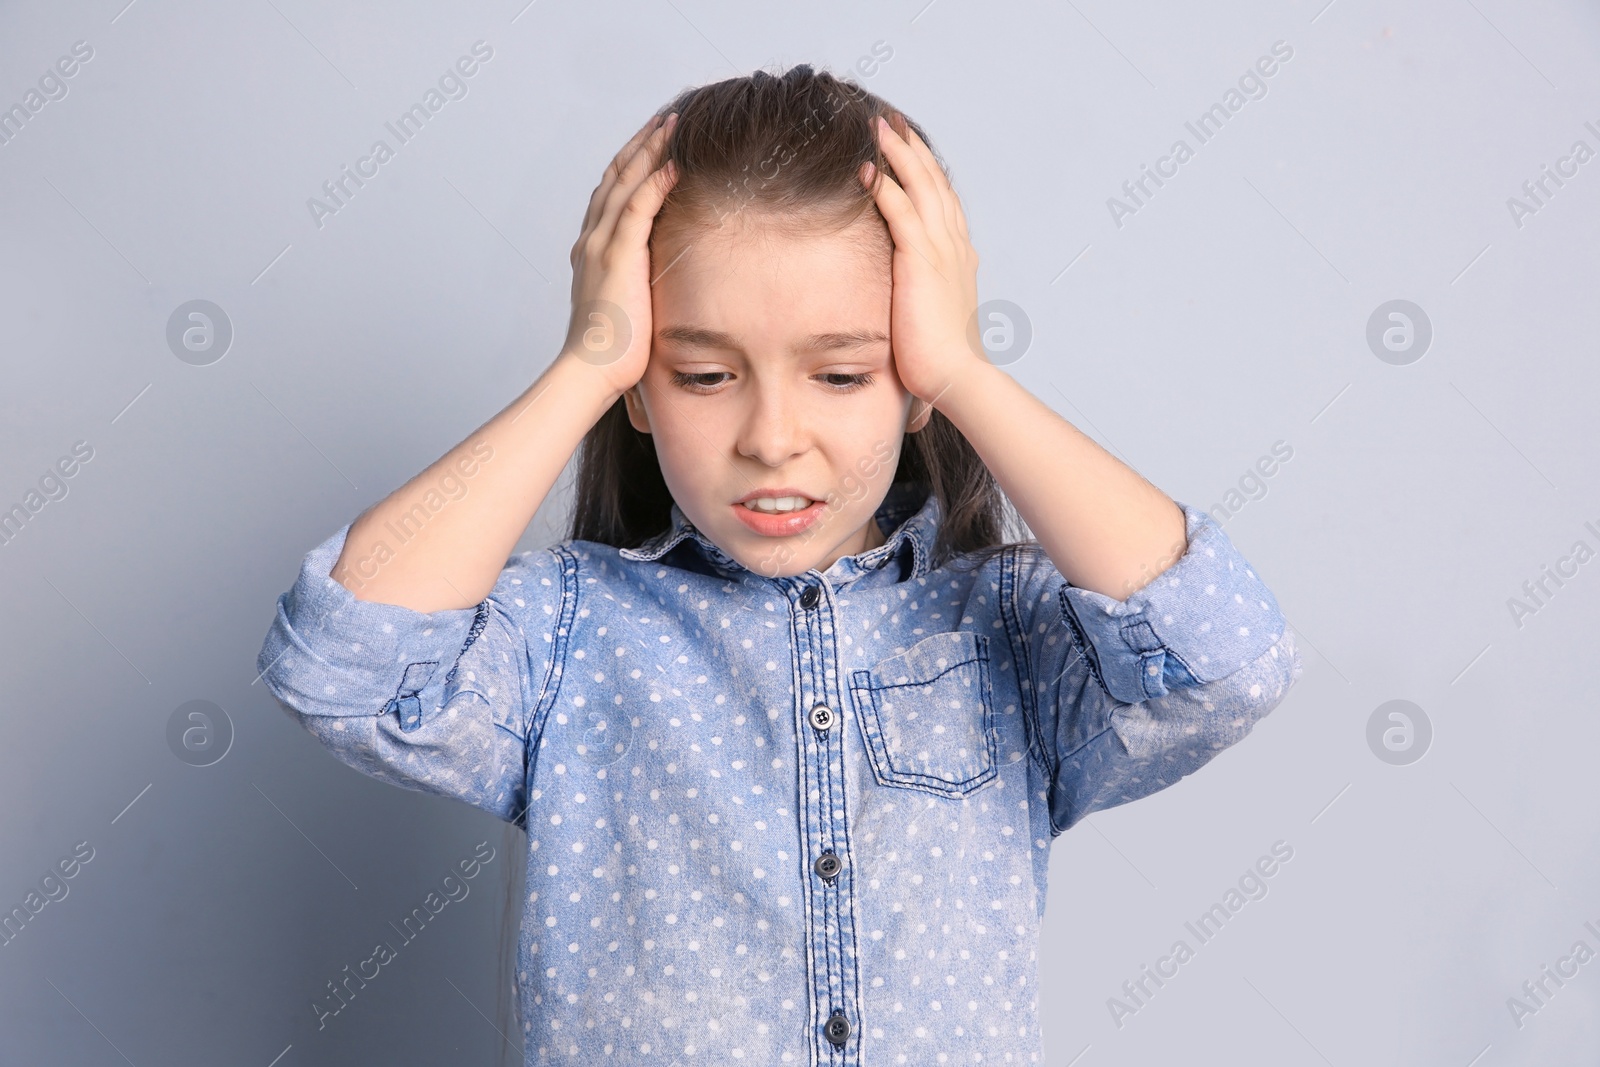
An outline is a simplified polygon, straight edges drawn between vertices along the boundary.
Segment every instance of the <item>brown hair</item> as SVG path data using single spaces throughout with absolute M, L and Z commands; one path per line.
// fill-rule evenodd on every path
M 888 227 L 858 176 L 862 163 L 872 161 L 879 175 L 895 173 L 879 147 L 873 125 L 880 114 L 904 137 L 909 127 L 933 149 L 921 126 L 860 85 L 802 63 L 777 76 L 763 71 L 683 91 L 657 114 L 679 114 L 661 162 L 674 161 L 679 176 L 652 225 L 651 244 L 696 227 L 717 225 L 730 214 L 752 210 L 764 224 L 792 233 L 846 229 L 870 210 L 882 229 L 881 248 L 892 251 Z M 669 527 L 672 502 L 649 435 L 633 429 L 621 399 L 587 433 L 580 448 L 570 537 L 620 547 L 635 547 Z M 938 499 L 942 516 L 933 556 L 940 563 L 1000 546 L 1012 528 L 1014 514 L 994 478 L 968 440 L 943 414 L 935 410 L 922 430 L 908 436 L 893 481 L 923 488 Z

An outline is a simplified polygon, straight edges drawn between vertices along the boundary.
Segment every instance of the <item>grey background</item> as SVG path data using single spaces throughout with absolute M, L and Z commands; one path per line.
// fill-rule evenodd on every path
M 1499 0 L 998 4 L 964 1 L 760 6 L 702 0 L 314 4 L 305 0 L 0 5 L 0 106 L 10 106 L 78 39 L 96 54 L 0 153 L 0 506 L 9 508 L 79 439 L 95 456 L 0 554 L 5 743 L 0 749 L 0 910 L 9 910 L 79 840 L 96 856 L 0 955 L 0 1062 L 99 1064 L 489 1063 L 507 1050 L 494 1025 L 505 850 L 518 833 L 460 804 L 390 788 L 341 767 L 285 716 L 255 677 L 255 652 L 304 552 L 464 437 L 536 377 L 564 336 L 570 246 L 600 169 L 645 116 L 683 86 L 807 60 L 845 73 L 880 40 L 894 55 L 862 83 L 922 121 L 951 166 L 983 260 L 981 291 L 1025 308 L 1035 340 L 1008 371 L 1177 499 L 1209 508 L 1281 440 L 1294 454 L 1223 527 L 1268 581 L 1305 641 L 1305 677 L 1247 741 L 1166 793 L 1092 818 L 1055 842 L 1038 993 L 1049 1064 L 1581 1064 L 1600 1053 L 1600 961 L 1590 962 L 1519 1028 L 1505 1002 L 1600 923 L 1596 708 L 1590 683 L 1600 562 L 1589 562 L 1519 628 L 1506 601 L 1600 523 L 1594 421 L 1600 159 L 1590 162 L 1519 228 L 1505 202 L 1600 122 L 1594 4 Z M 469 87 L 319 230 L 305 204 L 479 38 L 495 49 Z M 501 857 L 321 1033 L 308 1005 L 481 840 Z M 1295 55 L 1136 215 L 1115 226 L 1106 203 L 1280 39 Z M 1279 839 L 1295 857 L 1120 1029 L 1106 1005 Z M 233 322 L 232 350 L 210 367 L 180 362 L 164 341 L 168 315 L 190 299 L 214 300 Z M 200 769 L 176 759 L 165 737 L 174 708 L 198 698 L 225 708 L 237 736 L 224 760 Z M 1425 308 L 1435 336 L 1421 361 L 1394 367 L 1367 348 L 1367 316 L 1393 298 Z M 1434 739 L 1421 761 L 1394 767 L 1367 748 L 1368 715 L 1401 697 L 1425 709 Z M 526 544 L 551 541 L 565 512 L 558 499 L 533 524 Z

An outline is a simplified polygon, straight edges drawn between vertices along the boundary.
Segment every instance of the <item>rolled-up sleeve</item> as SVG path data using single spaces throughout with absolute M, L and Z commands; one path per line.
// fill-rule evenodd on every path
M 1063 610 L 1069 622 L 1086 638 L 1104 687 L 1117 699 L 1130 704 L 1165 695 L 1171 689 L 1221 679 L 1258 659 L 1281 635 L 1286 624 L 1274 596 L 1207 513 L 1182 504 L 1185 515 L 1188 547 L 1178 561 L 1124 601 L 1063 583 L 1060 590 Z
M 555 673 L 564 581 L 562 560 L 554 553 L 526 553 L 509 560 L 487 598 L 476 607 L 421 613 L 402 606 L 362 600 L 330 575 L 349 531 L 348 524 L 306 555 L 293 586 L 278 599 L 275 616 L 256 661 L 264 683 L 289 713 L 341 761 L 379 780 L 463 800 L 510 821 L 520 821 L 524 805 L 526 753 L 532 712 Z
M 1273 594 L 1209 514 L 1177 501 L 1186 518 L 1187 547 L 1177 561 L 1125 600 L 1069 585 L 1040 552 L 1019 578 L 1015 599 L 1027 687 L 1036 704 L 1038 757 L 1047 774 L 1052 826 L 1058 834 L 1089 813 L 1145 796 L 1180 780 L 1247 735 L 1254 723 L 1276 706 L 1302 671 L 1298 647 Z

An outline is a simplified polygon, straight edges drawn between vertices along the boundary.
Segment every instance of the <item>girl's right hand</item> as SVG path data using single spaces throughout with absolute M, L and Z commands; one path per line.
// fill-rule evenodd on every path
M 647 365 L 653 332 L 648 241 L 656 215 L 676 179 L 675 165 L 656 167 L 677 117 L 674 112 L 663 121 L 655 115 L 635 134 L 610 163 L 591 198 L 580 235 L 572 249 L 572 315 L 563 352 L 597 368 L 618 395 L 638 383 Z

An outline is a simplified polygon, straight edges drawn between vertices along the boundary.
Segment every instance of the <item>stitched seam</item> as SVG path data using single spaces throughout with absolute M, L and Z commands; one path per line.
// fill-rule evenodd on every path
M 1191 663 L 1175 650 L 1163 642 L 1162 649 L 1165 656 L 1176 661 L 1196 684 L 1201 684 L 1219 679 L 1208 679 L 1195 669 Z M 1174 687 L 1166 684 L 1164 671 L 1161 679 L 1169 692 Z M 1188 686 L 1180 684 L 1179 689 Z M 1225 674 L 1218 677 L 1226 677 Z
M 560 562 L 560 608 L 556 614 L 549 663 L 536 700 L 529 715 L 527 732 L 520 737 L 523 744 L 523 805 L 510 821 L 526 830 L 528 813 L 532 803 L 531 794 L 537 759 L 537 747 L 532 741 L 541 735 L 544 715 L 553 704 L 559 691 L 560 683 L 552 687 L 550 681 L 564 658 L 567 639 L 563 635 L 564 630 L 570 633 L 570 623 L 574 616 L 578 585 L 576 580 L 577 558 L 560 545 L 552 550 Z M 524 633 L 524 659 L 528 655 L 526 645 L 528 636 Z
M 1159 649 L 1140 653 L 1140 685 L 1147 699 L 1154 699 L 1166 694 L 1167 689 L 1164 683 L 1164 667 L 1165 653 Z M 1148 668 L 1152 663 L 1156 663 L 1158 668 L 1155 674 L 1151 674 Z M 1152 691 L 1152 685 L 1159 687 L 1158 691 Z
M 890 788 L 915 790 L 939 797 L 945 800 L 958 800 L 963 799 L 977 792 L 982 785 L 993 779 L 996 775 L 991 775 L 969 788 L 956 793 L 950 792 L 948 788 L 944 789 L 936 789 L 924 783 L 892 780 L 886 785 Z M 959 784 L 944 782 L 941 778 L 940 785 L 946 787 L 951 787 Z M 971 783 L 958 783 L 964 785 Z
M 795 712 L 801 719 L 796 735 L 796 772 L 798 793 L 795 811 L 796 831 L 806 840 L 812 817 L 807 810 L 808 799 L 815 777 L 806 758 L 808 737 L 805 731 L 810 728 L 800 704 L 803 680 L 799 658 L 800 645 L 798 616 L 790 611 L 788 619 L 791 683 L 796 699 Z M 808 974 L 814 976 L 817 971 L 817 940 L 812 930 L 818 921 L 826 922 L 826 902 L 819 893 L 802 856 L 801 861 L 802 894 L 805 905 L 806 931 L 805 941 Z M 817 1064 L 822 1035 L 814 1020 L 808 1043 L 811 1064 Z M 807 980 L 807 1004 L 821 1006 L 815 994 L 815 981 Z M 826 937 L 824 940 L 822 968 L 828 967 Z M 782 589 L 785 580 L 776 578 L 775 583 Z
M 992 776 L 998 775 L 1000 767 L 998 745 L 998 730 L 995 719 L 996 713 L 992 682 L 990 673 L 991 665 L 989 657 L 986 653 L 979 661 L 979 673 L 980 701 L 984 712 L 982 728 L 984 746 L 989 756 L 989 766 L 993 772 Z
M 408 664 L 406 670 L 402 673 L 402 677 L 396 692 L 397 699 L 400 695 L 413 696 L 420 694 L 427 686 L 438 665 L 439 660 L 428 660 L 424 661 L 415 661 Z M 427 676 L 420 685 L 407 685 L 407 681 L 411 677 L 413 668 L 428 667 Z
M 1107 698 L 1113 701 L 1118 700 L 1110 691 L 1101 674 L 1096 651 L 1077 619 L 1066 593 L 1068 586 L 1064 581 L 1058 593 L 1061 618 L 1065 621 L 1093 679 Z M 1056 769 L 1051 781 L 1053 792 L 1063 764 L 1073 760 L 1077 754 L 1111 728 L 1108 723 L 1107 727 L 1068 752 L 1059 756 Z M 1066 831 L 1067 827 L 1056 827 L 1052 804 L 1047 810 L 1047 816 L 1055 837 Z
M 931 677 L 922 680 L 890 683 L 873 683 L 871 687 L 878 691 L 903 688 L 914 688 L 933 684 L 945 675 L 961 667 L 977 662 L 986 656 L 980 653 L 950 665 Z
M 1168 652 L 1166 645 L 1155 632 L 1141 608 L 1139 615 L 1125 620 L 1118 626 L 1118 634 L 1128 648 L 1139 660 L 1139 686 L 1145 698 L 1151 699 L 1164 695 L 1166 691 L 1162 672 L 1158 670 L 1157 675 L 1151 676 L 1147 669 L 1152 659 L 1164 659 Z M 1143 647 L 1144 642 L 1134 640 L 1146 636 L 1155 643 L 1153 648 Z M 1157 690 L 1152 692 L 1152 676 Z
M 852 672 L 850 689 L 872 772 L 879 784 L 887 787 L 894 783 L 883 776 L 878 755 L 878 741 L 881 734 L 876 706 L 870 683 L 870 671 L 858 669 Z M 884 761 L 888 760 L 885 752 Z
M 439 660 L 427 660 L 408 663 L 398 684 L 395 695 L 387 701 L 379 713 L 380 716 L 394 713 L 403 732 L 411 732 L 423 726 L 420 693 L 425 690 L 438 666 Z M 418 704 L 417 723 L 408 729 L 405 725 L 401 704 L 406 700 L 416 700 Z M 408 681 L 412 676 L 414 668 L 427 668 L 426 676 L 422 683 L 417 685 L 408 685 Z
M 1068 585 L 1064 583 L 1059 591 L 1060 613 L 1071 632 L 1074 642 L 1079 646 L 1092 676 L 1103 692 L 1114 700 L 1117 699 L 1110 691 L 1103 678 L 1098 662 L 1098 655 L 1092 643 L 1078 621 L 1066 595 Z
M 998 769 L 994 760 L 991 759 L 987 768 L 966 779 L 952 781 L 920 772 L 891 770 L 896 777 L 890 779 L 888 784 L 899 785 L 919 785 L 923 784 L 945 788 L 957 788 L 986 782 L 996 774 Z M 924 780 L 918 782 L 900 781 L 904 778 L 914 778 Z
M 873 683 L 872 688 L 880 690 L 884 689 L 903 688 L 930 684 L 949 672 L 988 656 L 985 635 L 970 631 L 959 630 L 950 632 L 971 636 L 974 650 L 965 658 L 954 663 L 939 671 L 939 673 L 925 679 L 900 683 Z M 865 674 L 869 676 L 876 674 L 880 668 L 876 666 L 868 670 L 855 670 L 854 675 Z M 923 643 L 930 640 L 939 640 L 947 635 L 939 634 L 925 638 Z M 901 659 L 910 652 L 908 651 L 890 659 Z
M 843 810 L 841 801 L 835 799 L 836 776 L 832 773 L 831 745 L 834 738 L 842 736 L 843 731 L 830 731 L 817 742 L 821 755 L 821 773 L 825 798 L 825 811 L 830 814 L 837 810 Z M 834 946 L 838 953 L 837 962 L 841 969 L 846 965 L 843 938 L 843 923 L 837 919 L 838 906 L 833 907 L 834 916 L 828 916 L 830 889 L 838 898 L 840 887 L 837 876 L 831 883 L 824 882 L 821 889 L 824 912 L 824 925 L 834 924 Z M 815 624 L 818 650 L 814 658 L 814 672 L 823 677 L 825 686 L 827 664 L 822 660 L 820 624 L 813 618 L 808 620 L 806 644 L 811 642 L 811 627 Z M 793 646 L 797 655 L 803 650 L 797 632 L 800 628 L 799 617 L 791 611 L 791 633 L 795 635 Z M 815 871 L 805 869 L 805 863 L 802 857 L 803 877 L 811 878 Z M 795 665 L 796 673 L 802 671 L 797 660 Z M 841 742 L 841 769 L 844 764 Z M 828 696 L 824 687 L 821 695 Z M 799 712 L 805 717 L 804 708 Z
M 1001 560 L 999 602 L 1000 615 L 1011 651 L 1018 681 L 1017 688 L 1026 726 L 1030 735 L 1029 754 L 1041 771 L 1047 783 L 1053 779 L 1055 773 L 1050 746 L 1045 743 L 1038 707 L 1039 691 L 1033 669 L 1031 651 L 1025 637 L 1016 598 L 1020 587 L 1019 574 L 1020 545 L 1006 551 Z
M 544 721 L 558 694 L 561 682 L 557 680 L 553 686 L 558 666 L 562 668 L 560 678 L 565 678 L 564 661 L 576 613 L 576 604 L 581 584 L 577 580 L 579 565 L 576 555 L 563 546 L 557 546 L 552 550 L 561 562 L 560 607 L 557 611 L 549 662 L 529 719 L 528 732 L 523 738 L 525 750 L 531 751 L 535 739 L 542 736 Z
M 477 605 L 475 615 L 466 637 L 444 682 L 444 687 L 448 688 L 454 679 L 460 664 L 461 659 L 476 641 L 484 629 L 488 619 L 490 598 L 487 597 Z

